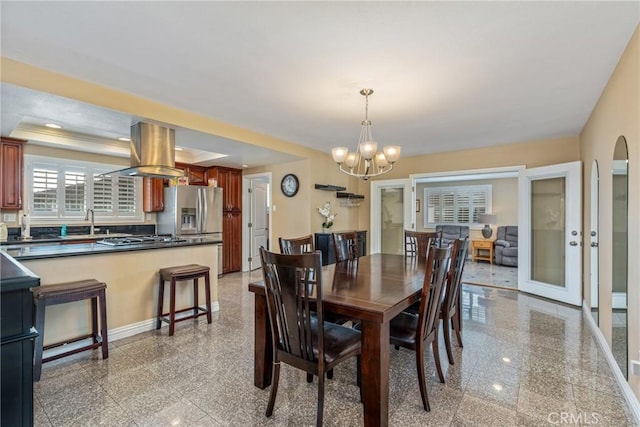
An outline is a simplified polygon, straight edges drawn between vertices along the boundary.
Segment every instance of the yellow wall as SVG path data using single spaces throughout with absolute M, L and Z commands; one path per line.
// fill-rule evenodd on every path
M 628 280 L 628 305 L 630 309 L 628 315 L 628 355 L 637 361 L 640 348 L 640 265 L 638 261 L 640 234 L 640 36 L 637 28 L 617 66 L 588 120 L 580 136 L 581 158 L 583 162 L 584 230 L 591 230 L 590 212 L 591 194 L 591 170 L 593 159 L 597 160 L 599 167 L 599 229 L 600 233 L 599 282 L 599 326 L 607 341 L 611 343 L 611 331 L 612 251 L 613 213 L 612 204 L 613 181 L 611 172 L 614 149 L 618 137 L 622 135 L 626 138 L 629 152 L 629 224 L 628 235 L 629 247 Z M 589 279 L 591 263 L 589 244 L 584 244 L 583 249 L 584 268 L 583 272 L 585 301 L 589 305 L 591 300 Z M 629 376 L 629 383 L 636 396 L 640 398 L 640 376 Z

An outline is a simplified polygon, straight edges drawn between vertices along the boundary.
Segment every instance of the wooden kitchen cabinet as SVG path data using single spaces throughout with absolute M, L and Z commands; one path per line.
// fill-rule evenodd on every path
M 18 210 L 22 209 L 23 175 L 23 145 L 26 141 L 18 139 L 5 137 L 0 137 L 0 209 L 14 210 Z
M 223 188 L 223 273 L 226 273 L 241 270 L 242 264 L 242 170 L 222 167 L 211 167 L 207 172 L 207 178 L 213 178 L 217 180 L 218 187 Z
M 185 175 L 187 176 L 189 181 L 189 185 L 198 185 L 205 186 L 208 184 L 207 179 L 207 168 L 200 166 L 181 163 L 176 163 L 175 167 L 185 171 Z
M 223 213 L 223 269 L 223 273 L 238 271 L 240 271 L 242 266 L 242 214 L 229 211 Z
M 164 210 L 164 178 L 143 177 L 143 210 L 145 213 L 160 212 Z
M 215 169 L 215 172 L 210 170 L 210 175 L 218 180 L 218 187 L 223 188 L 223 209 L 228 210 L 242 211 L 242 171 L 238 169 L 216 167 L 211 169 Z

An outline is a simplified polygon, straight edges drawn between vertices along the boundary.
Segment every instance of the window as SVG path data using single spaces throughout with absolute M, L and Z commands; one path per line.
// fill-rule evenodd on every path
M 491 206 L 492 195 L 491 192 L 491 185 L 473 185 L 469 186 L 431 187 L 424 188 L 424 228 L 432 228 L 439 224 L 479 226 L 478 219 L 479 215 L 492 211 Z
M 107 173 L 121 168 L 120 166 L 52 158 L 30 155 L 25 155 L 25 190 L 31 217 L 34 222 L 63 222 L 84 221 L 87 209 L 94 209 L 96 221 L 124 222 L 143 221 L 143 215 L 140 201 L 142 188 L 140 180 L 133 177 L 121 176 Z

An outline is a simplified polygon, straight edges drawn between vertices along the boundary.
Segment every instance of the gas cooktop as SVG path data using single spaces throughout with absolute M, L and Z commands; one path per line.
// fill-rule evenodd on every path
M 184 242 L 187 239 L 175 238 L 169 235 L 151 235 L 147 236 L 132 236 L 112 238 L 106 238 L 102 240 L 97 241 L 96 243 L 107 245 L 116 246 L 121 246 L 145 244 L 162 243 Z

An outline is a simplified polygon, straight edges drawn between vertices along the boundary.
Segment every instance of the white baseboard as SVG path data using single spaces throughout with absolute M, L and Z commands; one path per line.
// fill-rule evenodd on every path
M 156 326 L 156 318 L 154 318 L 116 328 L 107 330 L 109 343 L 119 340 L 148 331 L 154 330 Z M 75 349 L 87 345 L 91 342 L 91 337 L 83 340 L 57 347 L 44 351 L 43 356 L 48 357 L 57 354 Z M 219 311 L 220 308 L 218 300 L 211 303 L 213 312 Z M 169 326 L 167 323 L 163 322 L 162 327 Z M 201 308 L 206 309 L 203 305 Z
M 589 308 L 584 300 L 582 307 L 584 316 L 587 318 L 588 323 L 595 338 L 605 356 L 617 382 L 618 383 L 636 421 L 636 425 L 640 425 L 640 402 L 633 392 L 629 384 L 623 375 L 601 331 L 594 321 Z

